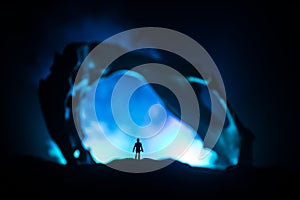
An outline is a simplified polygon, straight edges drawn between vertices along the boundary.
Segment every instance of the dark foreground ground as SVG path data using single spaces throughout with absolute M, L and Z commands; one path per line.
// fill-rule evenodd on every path
M 129 173 L 118 171 L 104 165 L 86 165 L 72 166 L 62 165 L 29 157 L 19 157 L 17 158 L 11 158 L 1 161 L 1 195 L 5 195 L 9 199 L 16 197 L 19 199 L 37 197 L 37 199 L 58 199 L 62 198 L 71 199 L 146 199 L 159 199 L 163 198 L 168 199 L 176 197 L 185 199 L 191 197 L 198 199 L 219 197 L 223 198 L 238 199 L 270 198 L 280 197 L 286 199 L 298 199 L 300 194 L 299 179 L 299 172 L 278 168 L 243 168 L 233 167 L 224 171 L 219 171 L 197 168 L 192 168 L 184 164 L 178 162 L 174 162 L 163 169 L 152 172 L 144 173 Z

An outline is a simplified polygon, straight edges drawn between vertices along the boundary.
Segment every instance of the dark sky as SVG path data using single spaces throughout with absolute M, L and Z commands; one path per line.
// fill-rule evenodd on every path
M 1 5 L 2 10 L 9 11 L 1 14 L 2 36 L 3 41 L 1 46 L 3 74 L 1 78 L 3 109 L 2 115 L 4 123 L 3 136 L 1 150 L 6 154 L 23 154 L 44 155 L 46 151 L 45 140 L 49 137 L 39 107 L 37 92 L 38 81 L 47 74 L 55 52 L 60 52 L 67 43 L 75 41 L 100 41 L 120 31 L 132 28 L 151 26 L 170 28 L 181 32 L 193 38 L 205 48 L 217 65 L 223 78 L 228 99 L 246 126 L 252 130 L 256 138 L 254 144 L 254 164 L 258 166 L 287 166 L 298 167 L 296 158 L 298 138 L 296 128 L 296 116 L 298 109 L 296 94 L 299 90 L 296 83 L 296 70 L 299 66 L 296 55 L 299 57 L 299 52 L 296 48 L 296 30 L 300 23 L 296 18 L 296 6 L 292 4 L 279 4 L 272 2 L 229 3 L 225 1 L 221 4 L 210 1 L 203 3 L 177 3 L 173 2 L 167 3 L 149 1 L 114 3 L 82 1 L 70 1 L 30 3 L 15 3 Z

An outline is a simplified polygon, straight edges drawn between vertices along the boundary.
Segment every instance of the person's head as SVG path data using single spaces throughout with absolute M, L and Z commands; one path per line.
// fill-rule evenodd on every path
M 139 142 L 139 138 L 137 138 L 137 142 Z

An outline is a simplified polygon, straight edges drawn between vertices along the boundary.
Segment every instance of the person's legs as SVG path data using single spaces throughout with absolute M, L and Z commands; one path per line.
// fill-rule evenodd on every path
M 140 160 L 140 153 L 138 153 L 138 160 Z
M 135 159 L 137 159 L 137 155 L 138 153 L 135 154 Z

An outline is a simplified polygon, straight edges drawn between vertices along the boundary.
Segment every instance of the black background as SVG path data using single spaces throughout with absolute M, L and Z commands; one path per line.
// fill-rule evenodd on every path
M 208 52 L 217 65 L 223 78 L 228 98 L 233 107 L 247 127 L 251 129 L 255 135 L 254 150 L 254 165 L 260 167 L 268 167 L 275 166 L 291 168 L 298 168 L 298 130 L 296 126 L 298 117 L 298 106 L 297 93 L 299 92 L 296 71 L 299 66 L 298 60 L 299 56 L 296 30 L 299 25 L 296 3 L 270 1 L 248 2 L 218 2 L 208 1 L 201 3 L 194 3 L 186 1 L 177 2 L 149 1 L 111 3 L 102 1 L 87 1 L 31 2 L 27 1 L 22 3 L 16 2 L 1 4 L 1 24 L 2 28 L 1 61 L 1 74 L 2 128 L 1 146 L 2 154 L 9 155 L 21 154 L 45 157 L 47 153 L 46 141 L 49 137 L 40 110 L 36 91 L 38 80 L 45 75 L 50 66 L 55 52 L 60 52 L 67 43 L 73 40 L 92 41 L 98 39 L 96 32 L 100 30 L 106 33 L 99 33 L 99 40 L 104 39 L 114 33 L 131 28 L 150 26 L 170 28 L 181 32 L 191 37 L 200 43 Z M 95 26 L 101 20 L 100 28 Z M 111 31 L 105 30 L 107 25 Z

